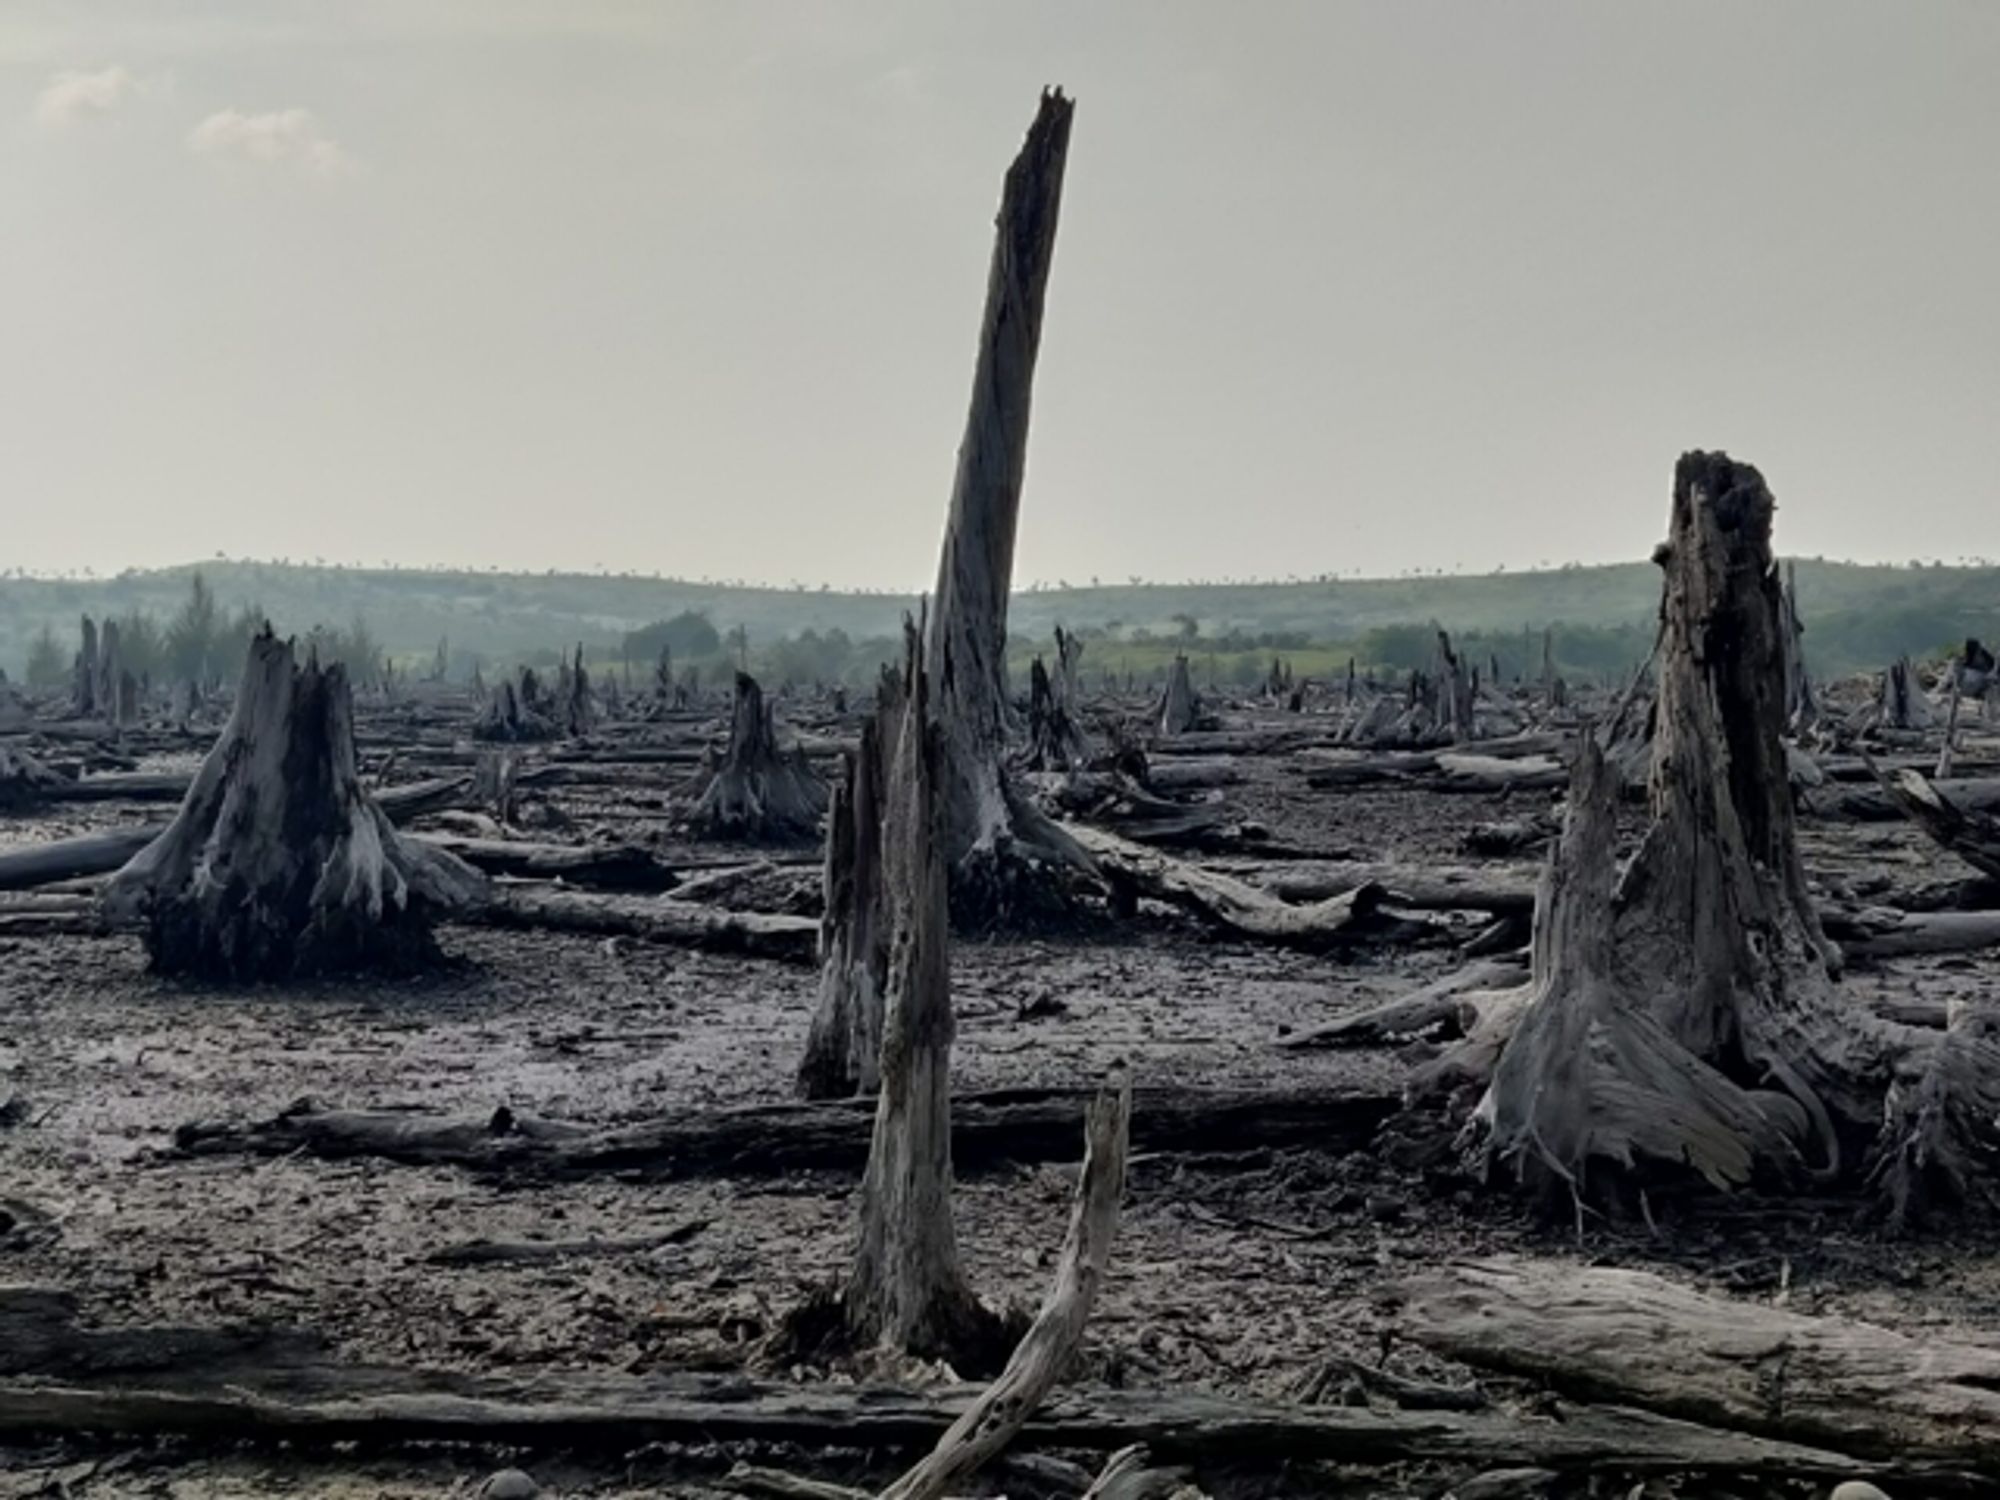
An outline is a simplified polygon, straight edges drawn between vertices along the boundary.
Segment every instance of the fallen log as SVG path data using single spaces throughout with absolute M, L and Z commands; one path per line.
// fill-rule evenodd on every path
M 1582 1266 L 1567 1261 L 1496 1258 L 1425 1273 L 1393 1287 L 1400 1330 L 1424 1346 L 1474 1366 L 1543 1380 L 1567 1393 L 1628 1402 L 1675 1417 L 1782 1440 L 1821 1444 L 1856 1456 L 1924 1460 L 2000 1477 L 2000 1349 L 1952 1341 L 1927 1330 L 1919 1337 L 1843 1317 L 1805 1315 L 1759 1303 L 1706 1295 L 1642 1271 Z
M 577 893 L 543 886 L 510 884 L 495 886 L 484 903 L 454 914 L 449 920 L 462 924 L 628 937 L 646 942 L 807 964 L 815 961 L 819 924 L 811 918 L 756 912 L 738 912 L 661 897 Z
M 1420 910 L 1487 912 L 1496 915 L 1533 914 L 1536 876 L 1528 867 L 1489 870 L 1452 866 L 1420 866 L 1362 862 L 1326 862 L 1293 865 L 1257 875 L 1255 883 L 1273 896 L 1289 902 L 1313 901 L 1341 895 L 1371 883 L 1384 889 L 1390 904 Z
M 1315 950 L 1376 939 L 1409 929 L 1411 924 L 1385 911 L 1386 891 L 1367 883 L 1340 895 L 1307 905 L 1293 905 L 1232 876 L 1180 861 L 1087 825 L 1066 825 L 1075 841 L 1090 855 L 1107 882 L 1131 895 L 1153 899 L 1188 910 L 1234 936 Z
M 1870 908 L 1852 913 L 1821 910 L 1826 935 L 1835 940 L 1846 958 L 1884 959 L 1894 957 L 1969 952 L 2000 946 L 2000 911 L 1960 911 L 1904 912 L 1883 908 Z
M 624 891 L 664 892 L 676 886 L 677 873 L 644 848 L 632 844 L 568 845 L 428 833 L 415 835 L 421 842 L 452 854 L 487 874 Z
M 1939 785 L 1912 769 L 1883 774 L 1882 784 L 1892 803 L 1936 842 L 1988 877 L 2000 878 L 2000 820 L 1976 806 L 1965 806 L 1941 792 Z
M 653 1443 L 792 1445 L 908 1451 L 929 1445 L 971 1406 L 976 1389 L 903 1390 L 859 1385 L 784 1386 L 731 1375 L 648 1377 L 565 1371 L 560 1380 L 328 1365 L 301 1365 L 266 1375 L 207 1382 L 184 1368 L 156 1385 L 0 1379 L 0 1435 L 116 1439 L 172 1437 L 218 1445 L 349 1445 L 370 1451 L 444 1442 L 626 1453 Z M 1056 1398 L 1023 1424 L 1022 1441 L 1055 1449 L 1109 1452 L 1137 1443 L 1168 1461 L 1226 1463 L 1271 1471 L 1314 1460 L 1352 1465 L 1423 1461 L 1487 1466 L 1821 1480 L 1918 1476 L 1933 1487 L 1977 1494 L 1963 1476 L 1907 1461 L 1858 1462 L 1835 1451 L 1747 1436 L 1633 1410 L 1552 1403 L 1534 1416 L 1509 1413 L 1395 1412 L 1338 1406 L 1296 1407 L 1194 1393 L 1096 1390 Z
M 1529 977 L 1523 964 L 1499 959 L 1484 959 L 1404 995 L 1281 1039 L 1279 1046 L 1287 1051 L 1377 1045 L 1403 1040 L 1432 1031 L 1449 1029 L 1450 1034 L 1463 1034 L 1469 995 L 1517 987 Z
M 63 778 L 42 788 L 43 799 L 50 802 L 143 801 L 178 801 L 185 797 L 194 779 L 192 772 L 108 772 L 74 779 Z
M 489 1117 L 446 1117 L 402 1111 L 327 1110 L 305 1103 L 266 1121 L 197 1121 L 175 1131 L 174 1146 L 189 1155 L 288 1155 L 295 1151 L 325 1159 L 377 1158 L 412 1165 L 444 1165 L 549 1179 L 628 1174 L 651 1180 L 717 1176 L 758 1176 L 808 1170 L 860 1173 L 867 1159 L 876 1101 L 863 1099 L 738 1107 L 614 1128 L 598 1128 L 498 1111 Z M 1330 1090 L 1206 1091 L 1172 1087 L 1141 1087 L 1133 1090 L 1132 1147 L 1137 1152 L 1230 1152 L 1250 1149 L 1312 1146 L 1331 1152 L 1359 1149 L 1401 1105 L 1398 1095 Z M 951 1141 L 954 1171 L 979 1171 L 1009 1164 L 1073 1160 L 1092 1090 L 1052 1088 L 992 1091 L 958 1096 L 952 1100 Z

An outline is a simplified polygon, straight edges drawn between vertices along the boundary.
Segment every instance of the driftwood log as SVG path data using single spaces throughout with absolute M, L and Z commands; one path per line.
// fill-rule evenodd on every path
M 188 1154 L 277 1156 L 299 1153 L 329 1160 L 365 1158 L 556 1180 L 616 1174 L 659 1180 L 721 1176 L 765 1176 L 812 1170 L 859 1174 L 867 1163 L 877 1104 L 870 1098 L 835 1102 L 747 1106 L 606 1129 L 500 1111 L 480 1117 L 444 1117 L 407 1111 L 328 1110 L 304 1103 L 266 1121 L 193 1121 L 176 1131 L 175 1146 Z M 1131 1140 L 1134 1150 L 1150 1153 L 1229 1153 L 1308 1146 L 1332 1152 L 1360 1149 L 1401 1105 L 1397 1094 L 1329 1088 L 1237 1091 L 1141 1086 L 1133 1090 Z M 970 1174 L 1016 1163 L 1073 1160 L 1093 1092 L 1070 1087 L 963 1093 L 952 1101 L 949 1129 L 953 1170 Z
M 1923 1460 L 2000 1480 L 2000 1350 L 1925 1333 L 1921 1338 L 1844 1317 L 1807 1315 L 1756 1302 L 1705 1295 L 1650 1273 L 1550 1260 L 1500 1259 L 1457 1265 L 1411 1278 L 1392 1289 L 1400 1332 L 1433 1350 L 1474 1366 L 1542 1380 L 1562 1392 L 1628 1403 L 1680 1418 L 1772 1438 L 1823 1446 L 1864 1458 Z
M 1234 937 L 1310 949 L 1326 949 L 1416 931 L 1418 925 L 1385 910 L 1386 892 L 1380 886 L 1365 882 L 1333 897 L 1295 906 L 1230 875 L 1181 861 L 1098 829 L 1073 824 L 1071 834 L 1089 854 L 1114 890 L 1167 903 L 1191 912 Z
M 560 1379 L 347 1365 L 328 1358 L 310 1333 L 258 1328 L 145 1327 L 102 1332 L 76 1326 L 74 1304 L 56 1293 L 13 1288 L 0 1294 L 0 1437 L 117 1441 L 165 1436 L 216 1447 L 345 1447 L 370 1452 L 437 1443 L 628 1452 L 651 1443 L 784 1445 L 905 1452 L 933 1446 L 979 1399 L 975 1387 L 910 1390 L 850 1384 L 760 1383 L 738 1374 L 651 1376 L 569 1371 Z M 1299 1463 L 1378 1464 L 1414 1461 L 1484 1468 L 1536 1466 L 1580 1475 L 1595 1472 L 1816 1481 L 1868 1477 L 1890 1484 L 1907 1475 L 1945 1493 L 1979 1494 L 1977 1476 L 1910 1458 L 1877 1461 L 1623 1408 L 1546 1402 L 1540 1412 L 1407 1412 L 1231 1400 L 1197 1393 L 1093 1390 L 1059 1395 L 1025 1420 L 1019 1438 L 1037 1447 L 1110 1453 L 1139 1443 L 1166 1460 L 1291 1473 Z

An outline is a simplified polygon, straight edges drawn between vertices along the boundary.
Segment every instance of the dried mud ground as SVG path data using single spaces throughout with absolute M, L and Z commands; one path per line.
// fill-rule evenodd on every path
M 0 1101 L 19 1101 L 0 1133 L 0 1195 L 47 1217 L 52 1233 L 0 1239 L 0 1281 L 66 1286 L 96 1322 L 272 1320 L 312 1327 L 353 1360 L 534 1374 L 559 1391 L 566 1370 L 736 1368 L 781 1312 L 844 1265 L 855 1181 L 822 1173 L 749 1181 L 508 1186 L 459 1172 L 369 1162 L 175 1157 L 171 1131 L 192 1118 L 271 1115 L 305 1095 L 333 1105 L 483 1112 L 498 1106 L 605 1125 L 787 1095 L 816 986 L 811 970 L 581 937 L 449 930 L 450 970 L 424 978 L 221 991 L 152 978 L 136 940 L 56 938 L 0 942 Z M 1713 1289 L 1970 1337 L 2000 1338 L 2000 1292 L 1986 1232 L 1945 1226 L 1913 1244 L 1879 1240 L 1845 1202 L 1767 1205 L 1701 1200 L 1673 1206 L 1654 1236 L 1640 1226 L 1591 1222 L 1579 1239 L 1456 1177 L 1415 1180 L 1372 1152 L 1235 1152 L 1218 1140 L 1216 1157 L 1136 1160 L 1113 1266 L 1073 1380 L 1284 1397 L 1330 1353 L 1380 1359 L 1388 1329 L 1377 1295 L 1401 1272 L 1500 1251 L 1647 1266 Z M 1121 1059 L 1141 1082 L 1281 1087 L 1313 1080 L 1393 1088 L 1411 1059 L 1388 1051 L 1285 1053 L 1278 1038 L 1446 971 L 1460 962 L 1448 945 L 1328 958 L 1208 941 L 1164 913 L 1057 939 L 960 943 L 953 953 L 959 1087 L 1091 1082 Z M 505 1457 L 484 1452 L 368 1457 L 0 1448 L 0 1495 L 468 1494 Z M 1468 862 L 1457 843 L 1467 823 L 1536 811 L 1547 799 L 1306 791 L 1295 770 L 1266 766 L 1229 798 L 1299 848 L 1358 857 Z M 958 1235 L 974 1284 L 991 1299 L 1033 1306 L 1063 1233 L 1074 1167 L 1043 1166 L 968 1178 L 958 1192 Z M 1831 887 L 1900 871 L 1924 879 L 1946 862 L 1898 827 L 1807 825 L 1813 874 Z M 652 1251 L 529 1266 L 442 1267 L 429 1255 L 463 1239 L 625 1237 L 697 1224 L 683 1242 Z M 710 1494 L 701 1484 L 660 1479 L 652 1456 L 597 1453 L 529 1464 L 556 1493 Z M 1940 997 L 1997 983 L 1985 960 L 1906 961 L 1850 976 L 1855 987 Z M 601 799 L 567 806 L 579 829 L 669 837 L 657 812 Z M 1454 1474 L 1415 1467 L 1355 1482 L 1350 1494 L 1441 1495 Z M 0 823 L 0 845 L 74 831 L 75 819 Z M 1399 1345 L 1389 1364 L 1405 1374 L 1469 1378 Z M 93 825 L 158 814 L 107 804 L 87 811 Z M 1330 1481 L 1296 1487 L 1267 1478 L 1233 1493 L 1300 1493 Z

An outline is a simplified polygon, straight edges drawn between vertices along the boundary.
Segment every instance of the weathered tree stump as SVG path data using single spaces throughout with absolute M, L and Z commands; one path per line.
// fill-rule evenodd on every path
M 758 841 L 792 841 L 815 836 L 828 803 L 828 788 L 798 746 L 788 753 L 779 750 L 772 712 L 758 683 L 746 673 L 737 672 L 730 736 L 720 761 L 700 773 L 698 798 L 689 820 L 713 836 Z
M 877 1085 L 889 960 L 889 922 L 884 881 L 882 820 L 889 768 L 898 754 L 903 715 L 901 677 L 884 671 L 873 714 L 863 723 L 859 747 L 846 761 L 844 780 L 834 788 L 828 820 L 820 949 L 822 969 L 818 1002 L 797 1080 L 797 1092 L 805 1099 L 826 1099 L 873 1091 Z
M 296 665 L 292 643 L 278 641 L 267 627 L 252 641 L 231 719 L 200 770 L 175 820 L 108 882 L 103 899 L 108 916 L 141 922 L 154 968 L 162 972 L 233 981 L 277 979 L 299 974 L 420 966 L 435 959 L 432 919 L 483 903 L 486 881 L 460 860 L 401 836 L 358 781 L 353 740 L 351 695 L 342 666 Z
M 1200 701 L 1191 683 L 1188 658 L 1178 652 L 1173 660 L 1157 717 L 1157 729 L 1163 735 L 1172 736 L 1187 733 L 1199 726 L 1201 715 Z
M 889 930 L 889 955 L 875 1124 L 861 1194 L 859 1247 L 840 1303 L 848 1336 L 859 1346 L 882 1345 L 916 1355 L 990 1367 L 1005 1355 L 1001 1322 L 975 1296 L 960 1266 L 953 1215 L 950 1131 L 950 1055 L 955 1029 L 949 982 L 949 907 L 943 838 L 945 735 L 931 720 L 929 677 L 912 635 L 908 643 L 901 721 L 883 799 L 882 889 Z
M 1594 741 L 1578 756 L 1566 826 L 1537 905 L 1533 976 L 1526 990 L 1496 1001 L 1457 1054 L 1447 1054 L 1433 1075 L 1485 1083 L 1477 1114 L 1487 1158 L 1580 1198 L 1592 1167 L 1684 1175 L 1690 1169 L 1718 1185 L 1842 1172 L 1873 1142 L 1878 1176 L 1899 1213 L 1914 1213 L 1934 1190 L 1962 1195 L 1964 1174 L 1932 1165 L 1970 1160 L 1996 1134 L 1991 1115 L 1945 1101 L 1965 1084 L 1957 1058 L 1983 1038 L 1888 1023 L 1854 1001 L 1837 982 L 1840 961 L 1809 896 L 1797 840 L 1786 750 L 1782 601 L 1769 545 L 1774 502 L 1759 473 L 1720 454 L 1688 453 L 1677 467 L 1669 539 L 1655 554 L 1665 574 L 1647 829 L 1633 860 L 1619 873 L 1611 844 L 1614 782 Z M 1935 1084 L 1927 1102 L 1912 1098 L 1911 1079 Z
M 556 737 L 558 727 L 548 712 L 538 680 L 532 670 L 523 668 L 517 680 L 503 676 L 493 687 L 472 727 L 471 738 L 488 743 L 521 743 L 547 740 Z
M 68 779 L 29 752 L 0 744 L 0 813 L 26 811 L 37 807 L 68 783 Z
M 1885 672 L 1872 719 L 1873 727 L 1901 730 L 1919 730 L 1927 728 L 1935 721 L 1935 716 L 1908 655 L 1897 658 Z

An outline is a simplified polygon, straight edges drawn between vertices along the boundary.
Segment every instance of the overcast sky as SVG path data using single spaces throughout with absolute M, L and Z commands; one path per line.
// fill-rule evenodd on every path
M 910 587 L 929 583 L 962 420 L 999 181 L 1046 83 L 1079 100 L 1036 399 L 1017 579 L 1211 578 L 1637 558 L 1662 534 L 1672 459 L 1687 446 L 1720 446 L 1762 466 L 1779 498 L 1783 550 L 1875 560 L 2000 551 L 2000 6 L 1979 1 L 1625 4 L 1591 0 L 885 3 L 208 0 L 6 0 L 0 22 L 0 570 L 166 564 L 214 554 L 579 568 Z

